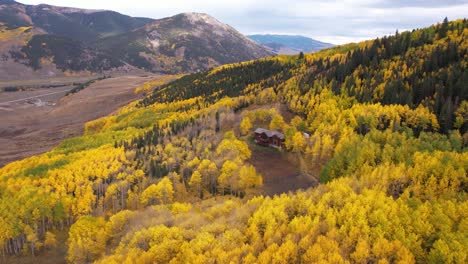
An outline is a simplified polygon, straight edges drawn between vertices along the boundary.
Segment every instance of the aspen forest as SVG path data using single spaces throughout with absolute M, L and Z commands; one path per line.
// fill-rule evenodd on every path
M 65 140 L 49 152 L 11 163 L 0 169 L 0 263 L 8 263 L 25 256 L 37 258 L 61 249 L 65 251 L 64 260 L 69 263 L 388 263 L 468 263 L 468 257 L 468 69 L 468 20 L 444 21 L 426 28 L 403 32 L 373 40 L 339 46 L 313 53 L 289 56 L 283 55 L 217 67 L 209 70 L 180 76 L 172 82 L 148 82 L 135 91 L 145 93 L 145 98 L 128 104 L 111 115 L 86 123 L 83 135 Z M 317 184 L 283 192 L 266 192 L 269 168 L 259 168 L 253 160 L 264 151 L 294 164 L 300 175 Z M 283 132 L 285 138 L 283 147 L 276 149 L 255 145 L 254 130 L 259 127 Z

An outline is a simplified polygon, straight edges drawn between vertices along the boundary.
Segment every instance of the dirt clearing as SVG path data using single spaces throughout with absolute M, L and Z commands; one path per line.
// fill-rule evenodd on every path
M 294 154 L 288 153 L 284 153 L 277 150 L 266 147 L 257 146 L 255 143 L 250 143 L 250 147 L 252 154 L 250 162 L 263 177 L 264 186 L 263 187 L 265 194 L 272 196 L 276 194 L 286 193 L 290 191 L 295 191 L 299 189 L 306 189 L 317 186 L 319 182 L 316 178 L 302 174 L 300 170 L 300 166 L 286 157 Z

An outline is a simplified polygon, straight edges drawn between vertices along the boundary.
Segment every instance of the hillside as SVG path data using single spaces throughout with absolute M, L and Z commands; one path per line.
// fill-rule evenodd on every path
M 28 258 L 44 261 L 48 253 L 67 251 L 66 260 L 71 263 L 122 263 L 129 261 L 140 263 L 350 263 L 467 263 L 467 232 L 468 108 L 467 72 L 468 54 L 468 23 L 467 19 L 448 22 L 380 39 L 336 47 L 304 56 L 280 56 L 227 65 L 185 76 L 165 85 L 149 83 L 140 89 L 154 87 L 152 94 L 119 110 L 116 114 L 86 123 L 84 136 L 65 140 L 50 152 L 12 163 L 0 169 L 0 243 L 10 263 Z M 258 126 L 284 132 L 285 142 L 281 149 L 258 146 L 253 139 L 253 132 Z M 61 230 L 68 231 L 68 239 L 61 235 Z M 290 167 L 284 176 L 277 172 Z
M 133 65 L 152 71 L 169 73 L 188 72 L 207 69 L 224 64 L 249 60 L 274 55 L 266 49 L 255 43 L 238 32 L 233 28 L 220 22 L 214 18 L 205 14 L 195 13 L 185 13 L 171 17 L 157 20 L 127 34 L 102 39 L 98 42 L 98 46 L 105 50 L 118 54 L 119 57 L 124 58 Z
M 118 73 L 137 72 L 137 68 L 159 73 L 182 73 L 208 69 L 223 64 L 256 59 L 273 55 L 270 51 L 247 38 L 232 28 L 205 14 L 186 13 L 158 20 L 131 17 L 111 11 L 101 10 L 91 10 L 45 5 L 26 5 L 10 0 L 1 0 L 0 5 L 0 55 L 4 63 L 0 67 L 0 78 L 5 79 L 13 79 L 11 72 L 19 72 L 23 75 L 19 79 L 73 75 L 86 75 L 92 73 Z M 18 37 L 18 31 L 27 29 L 28 35 Z
M 258 43 L 267 47 L 277 54 L 290 55 L 298 54 L 301 52 L 308 53 L 332 47 L 335 45 L 315 40 L 311 38 L 306 37 L 297 35 L 278 35 L 270 34 L 262 35 L 258 34 L 256 35 L 248 35 L 247 37 L 257 42 Z
M 4 0 L 0 2 L 0 54 L 2 61 L 0 68 L 0 79 L 5 80 L 20 80 L 50 77 L 64 77 L 72 75 L 79 75 L 84 76 L 96 73 L 109 72 L 122 73 L 132 71 L 133 67 L 110 54 L 97 49 L 89 43 L 99 38 L 123 33 L 142 26 L 153 20 L 144 18 L 134 18 L 110 11 L 98 10 L 90 10 L 43 5 L 25 5 L 14 1 Z
M 83 42 L 91 42 L 103 37 L 124 33 L 140 27 L 152 21 L 152 19 L 146 18 L 137 18 L 124 15 L 112 11 L 102 10 L 90 10 L 55 6 L 42 4 L 38 5 L 25 5 L 18 2 L 7 0 L 2 0 L 0 3 L 0 21 L 8 28 L 12 28 L 31 26 L 42 29 L 49 34 L 70 38 Z

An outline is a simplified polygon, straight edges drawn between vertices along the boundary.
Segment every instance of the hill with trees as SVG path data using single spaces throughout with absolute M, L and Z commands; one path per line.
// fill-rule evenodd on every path
M 464 19 L 440 24 L 361 43 L 341 46 L 311 54 L 275 57 L 227 65 L 183 77 L 166 85 L 155 85 L 150 95 L 119 110 L 116 114 L 87 123 L 84 136 L 66 140 L 50 152 L 10 164 L 0 169 L 0 247 L 7 260 L 21 260 L 26 255 L 44 256 L 44 252 L 58 251 L 63 244 L 67 244 L 66 260 L 71 263 L 170 263 L 467 263 L 467 235 L 468 106 L 467 71 L 468 21 Z M 303 175 L 320 180 L 320 184 L 313 188 L 269 196 L 263 193 L 264 180 L 251 161 L 253 150 L 272 151 L 295 162 Z M 285 144 L 280 150 L 268 149 L 253 144 L 252 133 L 256 126 L 279 130 L 285 134 Z M 66 241 L 57 241 L 61 230 L 69 232 Z

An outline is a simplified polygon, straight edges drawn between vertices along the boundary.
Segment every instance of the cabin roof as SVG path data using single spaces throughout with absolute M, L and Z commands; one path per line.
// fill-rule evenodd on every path
M 281 139 L 285 139 L 284 134 L 276 130 L 269 130 L 262 128 L 257 128 L 255 131 L 255 133 L 260 134 L 265 133 L 268 137 L 272 138 L 271 137 L 275 136 Z

